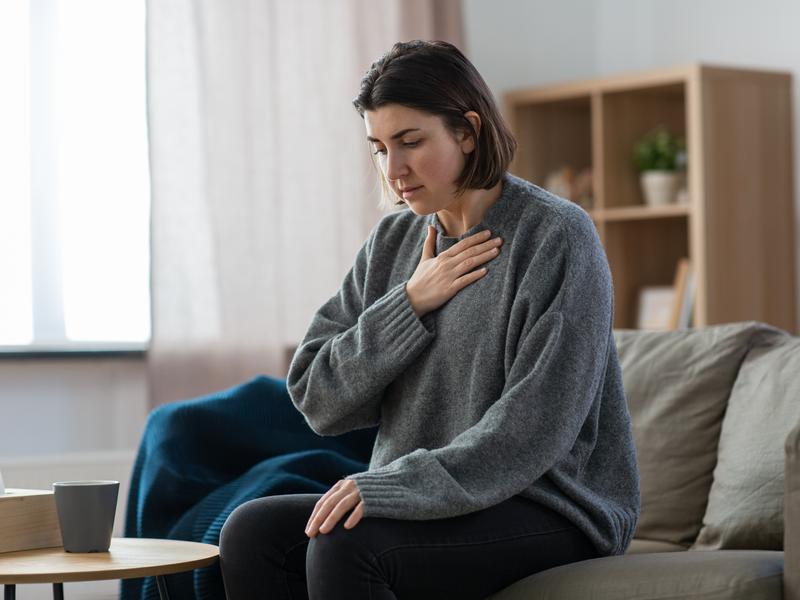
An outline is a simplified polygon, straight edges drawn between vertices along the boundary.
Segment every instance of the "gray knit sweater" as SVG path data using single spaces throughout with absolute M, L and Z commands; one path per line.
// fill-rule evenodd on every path
M 446 237 L 436 215 L 419 216 L 407 209 L 388 214 L 374 227 L 337 293 L 319 309 L 292 361 L 287 383 L 292 400 L 316 433 L 329 436 L 380 424 L 368 471 L 348 476 L 356 482 L 364 503 L 364 516 L 422 520 L 452 517 L 487 508 L 518 494 L 536 501 L 567 517 L 585 532 L 603 555 L 624 553 L 631 539 L 639 516 L 639 492 L 634 445 L 612 330 L 612 286 L 608 264 L 592 221 L 580 207 L 519 178 L 506 173 L 500 198 L 489 208 L 482 221 L 459 238 Z M 429 222 L 437 228 L 437 255 L 463 238 L 487 228 L 504 239 L 499 256 L 487 263 L 488 274 L 466 287 L 438 309 L 418 319 L 404 288 L 419 262 Z

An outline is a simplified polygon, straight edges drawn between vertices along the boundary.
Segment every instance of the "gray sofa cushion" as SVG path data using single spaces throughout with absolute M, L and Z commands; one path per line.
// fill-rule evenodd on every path
M 783 544 L 784 443 L 788 434 L 800 421 L 800 339 L 779 331 L 764 336 L 744 359 L 730 397 L 722 425 L 717 462 L 702 527 L 693 548 L 702 549 L 749 549 L 782 550 Z
M 754 337 L 770 327 L 754 322 L 748 322 L 671 332 L 618 330 L 614 332 L 620 358 L 626 395 L 633 425 L 641 489 L 641 514 L 635 538 L 670 542 L 687 547 L 693 543 L 701 527 L 717 455 L 717 445 L 725 408 L 740 365 Z
M 690 551 L 605 557 L 561 566 L 532 575 L 492 595 L 488 600 L 734 600 L 782 600 L 783 552 L 728 550 L 722 551 Z

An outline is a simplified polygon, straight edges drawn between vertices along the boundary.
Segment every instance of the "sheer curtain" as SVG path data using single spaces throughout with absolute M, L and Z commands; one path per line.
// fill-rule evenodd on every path
M 315 310 L 337 290 L 359 247 L 380 215 L 377 208 L 378 190 L 365 142 L 363 123 L 351 105 L 364 70 L 396 41 L 411 39 L 447 39 L 462 48 L 460 0 L 239 0 L 233 1 L 149 0 L 147 6 L 147 56 L 148 116 L 152 189 L 152 340 L 148 361 L 152 405 L 198 395 L 230 386 L 258 374 L 285 375 L 287 349 L 299 343 Z

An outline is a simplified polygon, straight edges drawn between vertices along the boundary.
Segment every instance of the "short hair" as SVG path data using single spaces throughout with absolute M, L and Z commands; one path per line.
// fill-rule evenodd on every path
M 456 181 L 458 196 L 468 189 L 490 189 L 500 182 L 515 154 L 517 143 L 504 120 L 486 83 L 475 67 L 458 48 L 448 42 L 415 40 L 407 42 L 398 42 L 371 66 L 361 81 L 360 91 L 352 103 L 363 119 L 364 113 L 391 104 L 397 104 L 440 116 L 451 133 L 466 132 L 475 139 L 475 149 L 468 157 L 461 173 Z M 474 110 L 481 118 L 480 131 L 476 132 L 471 123 L 463 114 Z M 388 204 L 391 193 L 382 174 L 383 202 Z

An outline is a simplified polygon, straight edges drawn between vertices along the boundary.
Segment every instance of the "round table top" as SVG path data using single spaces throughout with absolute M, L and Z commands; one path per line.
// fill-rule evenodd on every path
M 113 538 L 108 553 L 66 553 L 62 547 L 57 547 L 14 552 L 0 553 L 0 584 L 53 583 L 110 579 L 120 579 L 171 574 L 211 565 L 217 560 L 219 553 L 218 546 L 186 541 L 138 538 Z

